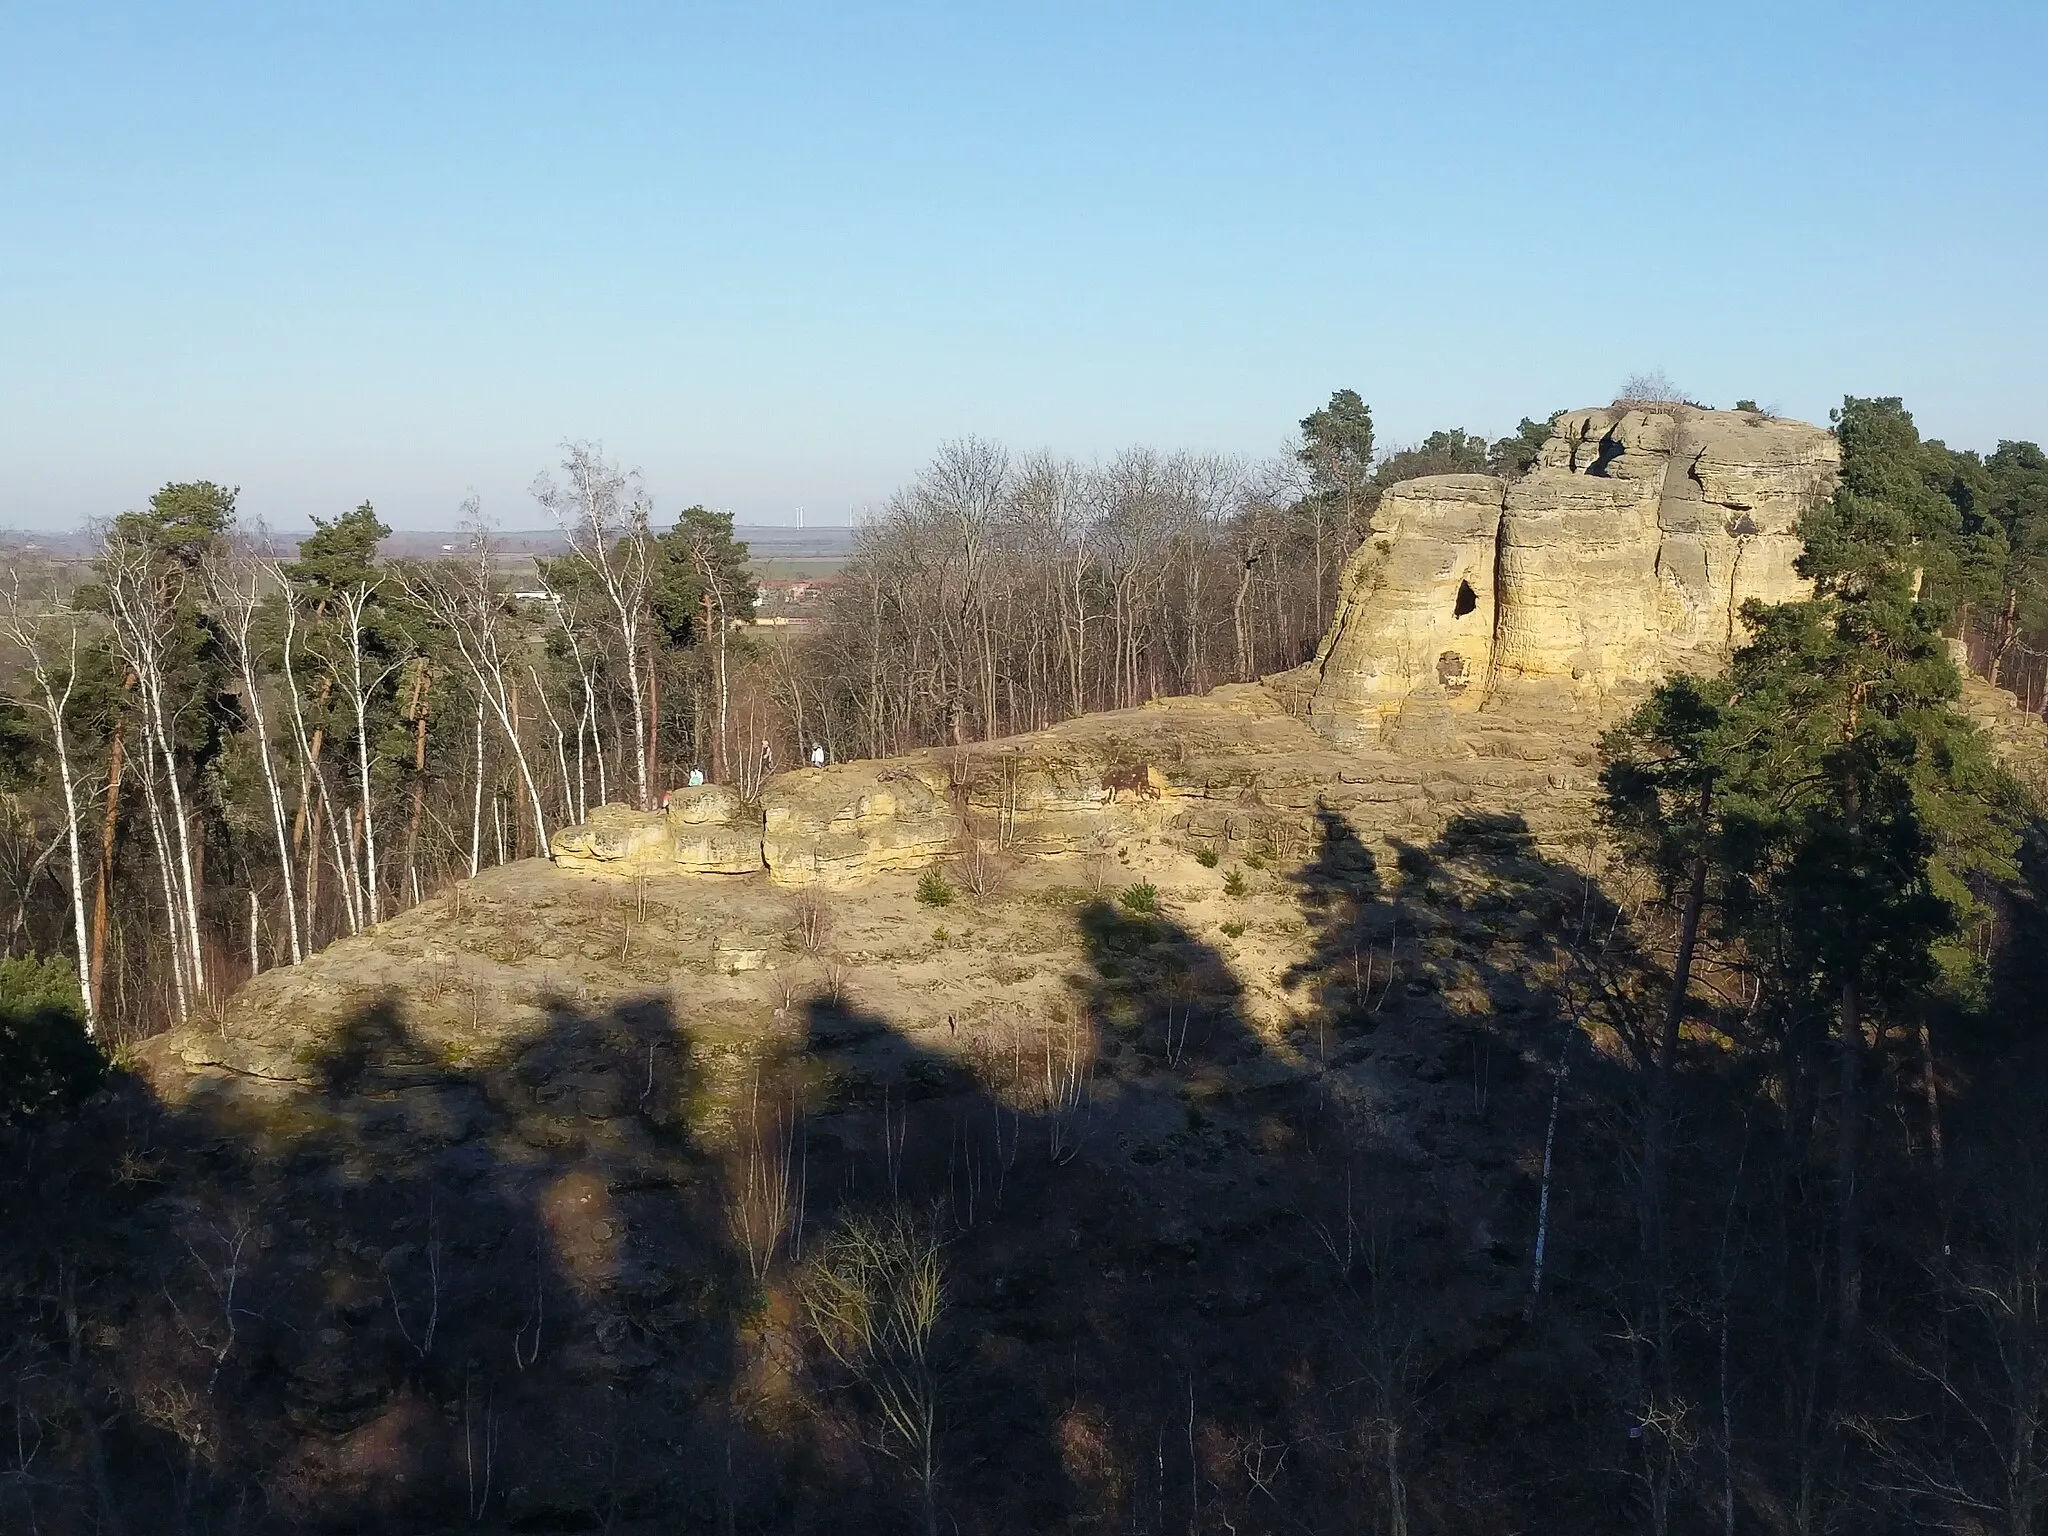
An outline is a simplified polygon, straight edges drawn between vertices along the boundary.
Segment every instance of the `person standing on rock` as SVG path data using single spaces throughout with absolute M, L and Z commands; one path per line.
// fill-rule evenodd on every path
M 760 778 L 763 783 L 773 774 L 773 756 L 771 743 L 765 738 L 761 743 L 760 760 Z
M 689 787 L 701 787 L 705 781 L 705 777 L 701 767 L 693 766 L 689 773 L 687 782 Z
M 810 756 L 810 762 L 813 767 L 822 768 L 826 763 L 826 753 L 823 745 L 814 742 Z

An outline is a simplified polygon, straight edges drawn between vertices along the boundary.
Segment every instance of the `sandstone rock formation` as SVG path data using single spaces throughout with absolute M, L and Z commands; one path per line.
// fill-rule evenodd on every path
M 1516 719 L 1482 717 L 1448 755 L 1420 755 L 1381 745 L 1338 747 L 1314 730 L 1276 692 L 1261 685 L 1227 685 L 1204 697 L 1168 699 L 1134 709 L 1087 716 L 1027 735 L 776 776 L 764 787 L 758 812 L 731 798 L 688 813 L 724 817 L 718 822 L 681 821 L 674 796 L 666 813 L 605 806 L 584 826 L 558 831 L 551 844 L 556 864 L 577 871 L 633 875 L 765 872 L 775 885 L 840 887 L 931 865 L 975 845 L 1013 857 L 1078 855 L 1116 847 L 1121 839 L 1170 833 L 1227 849 L 1281 851 L 1307 846 L 1321 816 L 1342 816 L 1371 840 L 1427 838 L 1461 810 L 1511 810 L 1540 835 L 1562 842 L 1582 818 L 1594 770 L 1590 735 Z M 700 852 L 713 841 L 732 855 L 721 863 Z
M 550 839 L 550 853 L 558 865 L 571 869 L 626 875 L 756 873 L 762 868 L 761 818 L 727 785 L 704 785 L 671 791 L 665 811 L 641 812 L 617 803 L 596 808 L 585 823 L 556 831 Z
M 1333 816 L 1380 848 L 1435 837 L 1454 816 L 1510 815 L 1551 849 L 1576 844 L 1591 814 L 1598 728 L 1650 681 L 1679 666 L 1712 671 L 1739 638 L 1741 604 L 1800 596 L 1798 517 L 1834 485 L 1840 450 L 1828 432 L 1759 415 L 1675 407 L 1565 413 L 1531 473 L 1511 486 L 1485 474 L 1427 477 L 1391 488 L 1345 573 L 1339 610 L 1314 662 L 1278 677 L 1073 720 L 1018 737 L 775 775 L 752 805 L 718 784 L 672 791 L 662 812 L 603 806 L 583 825 L 556 832 L 549 851 L 562 869 L 642 876 L 765 873 L 774 885 L 838 887 L 926 867 L 975 847 L 1014 857 L 1094 853 L 1130 837 L 1169 834 L 1221 848 L 1296 849 Z M 1969 679 L 1963 707 L 2003 741 L 2040 752 L 2048 727 L 2020 716 L 2009 697 Z
M 1413 720 L 1511 705 L 1605 707 L 1615 694 L 1683 665 L 1713 667 L 1737 638 L 1739 607 L 1750 598 L 1781 601 L 1799 595 L 1797 522 L 1803 509 L 1832 492 L 1840 446 L 1822 429 L 1757 414 L 1673 408 L 1587 410 L 1562 415 L 1531 473 L 1511 486 L 1488 475 L 1450 475 L 1408 481 L 1389 490 L 1344 575 L 1338 612 L 1306 679 L 1312 722 L 1332 739 L 1347 743 L 1390 738 Z
M 876 873 L 924 867 L 952 851 L 961 826 L 949 799 L 947 775 L 927 757 L 794 770 L 771 779 L 762 794 L 765 863 L 777 880 L 787 884 L 838 883 Z
M 1040 1501 L 1071 1445 L 1093 1446 L 1074 1383 L 1130 1381 L 1141 1427 L 1157 1362 L 1183 1352 L 1230 1363 L 1202 1379 L 1203 1412 L 1228 1425 L 1325 1414 L 1347 1355 L 1310 1370 L 1269 1341 L 1323 1338 L 1345 1277 L 1301 1262 L 1303 1212 L 1350 1209 L 1352 1162 L 1325 1149 L 1353 1146 L 1427 1316 L 1434 1377 L 1486 1436 L 1503 1403 L 1517 1434 L 1478 1441 L 1459 1471 L 1509 1458 L 1508 1485 L 1549 1490 L 1586 1435 L 1582 1412 L 1529 1415 L 1531 1369 L 1596 1354 L 1612 1325 L 1599 1285 L 1555 1288 L 1539 1367 L 1503 1357 L 1526 1317 L 1534 1183 L 1524 1173 L 1554 1111 L 1559 1017 L 1540 977 L 1569 961 L 1560 937 L 1608 921 L 1584 842 L 1599 720 L 1660 665 L 1719 654 L 1738 598 L 1797 590 L 1789 571 L 1796 462 L 1831 463 L 1807 427 L 1677 456 L 1655 418 L 1593 411 L 1565 418 L 1537 473 L 1511 490 L 1483 475 L 1413 482 L 1388 494 L 1334 630 L 1311 668 L 999 740 L 775 776 L 753 804 L 723 785 L 672 791 L 660 812 L 607 805 L 552 840 L 553 857 L 491 868 L 297 964 L 268 971 L 134 1055 L 169 1118 L 115 1121 L 124 1233 L 146 1261 L 114 1266 L 117 1320 L 82 1358 L 215 1379 L 226 1361 L 186 1319 L 220 1315 L 215 1249 L 248 1256 L 228 1384 L 209 1411 L 251 1381 L 256 1444 L 319 1528 L 425 1529 L 472 1492 L 473 1447 L 496 1448 L 510 1529 L 685 1529 L 718 1509 L 765 1529 L 808 1497 L 826 1529 L 894 1529 L 852 1502 L 881 1480 L 796 1436 L 774 1461 L 734 1425 L 851 1424 L 804 1395 L 802 1307 L 761 1281 L 779 1239 L 750 1202 L 795 1176 L 799 1234 L 888 1196 L 948 1213 L 949 1286 L 972 1330 L 949 1494 L 981 1529 L 1117 1524 L 1078 1478 L 1071 1509 Z M 996 848 L 1010 876 L 932 921 L 913 871 L 970 846 Z M 2048 762 L 2048 727 L 1970 679 L 1964 709 Z M 1573 1170 L 1588 1209 L 1626 1209 L 1627 1186 L 1596 1153 Z M 160 1294 L 175 1350 L 139 1349 Z M 1552 1529 L 1554 1509 L 1515 1510 L 1502 1523 Z M 1023 1464 L 1015 1482 L 974 1483 L 1007 1457 Z M 1116 901 L 1132 885 L 1157 897 L 1150 916 Z

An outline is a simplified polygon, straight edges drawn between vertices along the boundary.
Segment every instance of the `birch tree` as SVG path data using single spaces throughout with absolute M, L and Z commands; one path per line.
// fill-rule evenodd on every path
M 398 578 L 407 594 L 436 623 L 456 649 L 475 684 L 481 700 L 498 721 L 528 797 L 540 845 L 545 850 L 548 838 L 548 820 L 538 779 L 517 728 L 514 701 L 518 676 L 510 650 L 516 642 L 507 632 L 503 600 L 493 573 L 493 544 L 474 497 L 463 508 L 472 538 L 462 560 L 403 567 Z
M 292 963 L 298 964 L 305 956 L 282 791 L 272 753 L 259 673 L 255 635 L 256 617 L 261 606 L 264 567 L 245 545 L 210 561 L 205 568 L 210 591 L 241 680 L 244 710 L 256 737 L 256 751 L 274 830 Z
M 145 748 L 142 778 L 160 863 L 165 867 L 166 899 L 178 962 L 179 1012 L 205 987 L 204 947 L 198 905 L 189 813 L 179 771 L 178 718 L 189 698 L 171 700 L 168 675 L 175 630 L 186 595 L 189 568 L 163 548 L 147 524 L 129 523 L 108 534 L 101 564 L 117 648 L 137 679 Z
M 592 443 L 565 444 L 564 485 L 544 473 L 535 480 L 532 495 L 565 532 L 573 555 L 597 585 L 613 612 L 630 696 L 634 731 L 633 757 L 639 808 L 648 809 L 652 803 L 647 699 L 642 660 L 652 572 L 649 525 L 652 505 L 636 473 L 623 473 Z
M 79 979 L 88 1034 L 98 1034 L 98 1022 L 84 892 L 84 872 L 79 835 L 80 785 L 72 763 L 69 736 L 69 716 L 76 685 L 84 617 L 71 608 L 52 602 L 39 613 L 33 600 L 24 598 L 19 570 L 11 574 L 4 613 L 0 613 L 0 633 L 19 649 L 35 688 L 34 703 L 46 720 L 52 739 L 65 814 L 64 839 L 67 858 L 68 890 Z

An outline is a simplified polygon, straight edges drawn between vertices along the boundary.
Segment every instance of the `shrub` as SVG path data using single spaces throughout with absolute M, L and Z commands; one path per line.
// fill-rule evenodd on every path
M 942 945 L 948 942 L 950 938 L 949 930 L 942 926 L 937 926 L 932 932 L 933 941 Z
M 1119 902 L 1129 912 L 1140 915 L 1148 915 L 1158 911 L 1159 901 L 1157 889 L 1149 882 L 1139 882 L 1126 888 L 1119 896 Z
M 1249 886 L 1241 870 L 1234 867 L 1225 878 L 1224 887 L 1226 894 L 1234 898 L 1241 898 L 1247 894 Z
M 1213 869 L 1220 863 L 1220 855 L 1217 849 L 1212 846 L 1206 846 L 1196 851 L 1195 856 L 1197 862 L 1203 867 Z
M 57 956 L 42 960 L 27 958 L 0 960 L 0 1124 L 22 1124 L 69 1107 L 89 1095 L 105 1077 L 107 1058 L 86 1033 L 82 1000 L 76 974 L 69 961 Z
M 970 893 L 979 898 L 985 898 L 999 892 L 1007 873 L 1005 863 L 996 847 L 976 837 L 969 837 L 955 865 L 955 870 Z
M 919 881 L 916 894 L 919 903 L 934 908 L 942 908 L 950 905 L 954 897 L 953 889 L 939 870 L 935 868 L 926 871 Z
M 1221 930 L 1226 937 L 1233 939 L 1239 938 L 1245 933 L 1247 926 L 1243 921 L 1230 921 L 1221 925 Z
M 1257 870 L 1264 868 L 1266 862 L 1265 855 L 1258 853 L 1252 853 L 1245 856 L 1244 863 L 1247 867 Z
M 799 947 L 806 955 L 817 955 L 823 948 L 830 929 L 830 914 L 822 894 L 816 887 L 806 887 L 797 893 L 792 905 L 793 931 Z

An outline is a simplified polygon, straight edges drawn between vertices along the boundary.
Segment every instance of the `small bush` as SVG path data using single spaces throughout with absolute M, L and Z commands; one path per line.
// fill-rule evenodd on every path
M 932 908 L 943 908 L 951 905 L 954 898 L 953 889 L 939 870 L 935 868 L 926 871 L 920 879 L 916 893 L 919 903 Z
M 1265 868 L 1266 859 L 1264 855 L 1259 853 L 1250 853 L 1245 856 L 1244 864 L 1251 869 L 1258 870 Z
M 1249 885 L 1240 869 L 1233 868 L 1226 877 L 1224 883 L 1224 892 L 1234 898 L 1241 898 L 1247 894 Z
M 1243 921 L 1230 921 L 1221 925 L 1221 930 L 1227 938 L 1238 939 L 1245 933 L 1247 926 Z
M 1220 855 L 1217 849 L 1212 846 L 1205 846 L 1197 851 L 1194 856 L 1197 862 L 1203 867 L 1213 869 L 1220 863 Z
M 68 1108 L 88 1096 L 102 1082 L 108 1066 L 104 1055 L 85 1031 L 83 1004 L 76 974 L 69 961 L 57 956 L 44 960 L 28 957 L 0 961 L 0 1125 L 22 1124 Z
M 797 894 L 792 904 L 793 934 L 802 953 L 815 956 L 823 949 L 830 930 L 830 914 L 822 894 L 816 887 L 806 887 Z
M 1149 915 L 1159 910 L 1159 899 L 1156 887 L 1149 882 L 1139 882 L 1126 888 L 1118 898 L 1121 905 L 1129 912 L 1140 915 Z
M 949 930 L 942 926 L 934 927 L 932 935 L 934 941 L 942 945 L 948 942 L 950 938 Z

